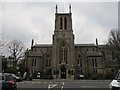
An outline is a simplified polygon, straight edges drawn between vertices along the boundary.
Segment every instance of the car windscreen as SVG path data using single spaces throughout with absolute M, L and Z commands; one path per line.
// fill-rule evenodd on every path
M 12 74 L 13 77 L 18 77 L 14 74 Z
M 118 72 L 115 78 L 116 79 L 120 79 L 120 72 Z
M 13 81 L 16 80 L 12 77 L 14 76 L 6 75 L 6 80 L 9 81 Z
M 2 80 L 5 80 L 4 76 L 2 76 Z

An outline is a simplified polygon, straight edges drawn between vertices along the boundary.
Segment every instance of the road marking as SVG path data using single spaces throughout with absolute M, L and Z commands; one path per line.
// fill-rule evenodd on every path
M 48 90 L 49 89 L 53 88 L 58 85 L 56 84 L 51 84 L 48 86 Z
M 96 86 L 80 86 L 83 88 L 96 88 Z
M 39 84 L 40 83 L 42 82 L 35 82 Z
M 46 83 L 48 82 L 43 82 Z
M 50 82 L 48 83 L 52 83 L 54 82 Z
M 63 85 L 64 87 L 64 83 L 63 81 Z
M 23 82 L 18 82 L 21 83 L 25 83 Z M 18 83 L 17 82 L 17 84 L 18 84 Z
M 57 84 L 59 83 L 57 82 L 53 82 Z
M 61 90 L 63 90 L 63 86 L 62 85 Z

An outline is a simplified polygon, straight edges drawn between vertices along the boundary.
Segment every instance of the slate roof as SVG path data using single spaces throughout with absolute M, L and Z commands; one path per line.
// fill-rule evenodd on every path
M 94 44 L 75 44 L 75 46 L 79 46 L 86 47 L 97 46 Z
M 119 61 L 113 60 L 108 60 L 106 61 L 105 62 L 105 66 L 108 67 L 120 67 L 119 63 L 117 62 Z
M 39 47 L 45 48 L 49 47 L 47 48 L 52 48 L 53 44 L 36 44 L 32 47 L 36 47 L 40 48 Z M 94 44 L 75 44 L 75 47 L 79 46 L 82 47 L 96 47 L 96 45 Z
M 102 55 L 100 52 L 96 51 L 87 51 L 86 54 L 87 57 L 101 57 Z
M 46 48 L 44 47 L 48 48 L 46 47 L 52 47 L 52 44 L 36 44 L 32 47 L 39 47 L 37 48 L 41 47 Z
M 31 52 L 27 55 L 30 57 L 42 57 L 42 53 L 40 52 Z

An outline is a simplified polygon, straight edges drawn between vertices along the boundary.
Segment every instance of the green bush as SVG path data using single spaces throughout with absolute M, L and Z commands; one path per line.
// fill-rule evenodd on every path
M 90 74 L 88 78 L 85 79 L 95 80 L 99 80 L 104 79 L 104 76 L 100 74 L 92 74 L 91 76 Z
M 17 72 L 17 71 L 16 67 L 9 67 L 3 72 L 8 73 L 12 73 L 16 74 Z
M 53 76 L 51 75 L 45 75 L 44 74 L 43 79 L 53 79 Z
M 106 79 L 113 79 L 114 77 L 114 73 L 111 71 L 107 71 L 106 74 Z

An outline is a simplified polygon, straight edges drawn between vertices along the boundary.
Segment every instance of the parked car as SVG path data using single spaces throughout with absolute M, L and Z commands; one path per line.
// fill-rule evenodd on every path
M 39 71 L 37 74 L 37 78 L 41 78 L 41 73 Z
M 31 82 L 32 78 L 32 74 L 28 74 L 26 71 L 23 76 L 23 80 L 30 80 Z
M 15 74 L 11 73 L 6 73 L 13 76 L 16 80 L 18 82 L 22 81 L 22 77 L 16 76 Z
M 16 80 L 13 78 L 14 77 L 10 75 L 5 73 L 0 73 L 0 76 L 2 80 L 0 81 L 0 85 L 2 85 L 2 90 L 16 90 L 17 88 Z
M 119 70 L 115 78 L 116 79 L 113 79 L 109 86 L 110 86 L 110 89 L 113 90 L 120 90 L 120 70 Z

